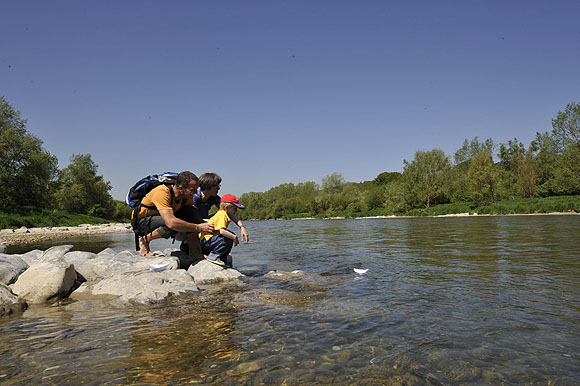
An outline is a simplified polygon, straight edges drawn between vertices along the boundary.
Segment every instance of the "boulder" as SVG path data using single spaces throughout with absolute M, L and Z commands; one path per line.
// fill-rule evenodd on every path
M 0 317 L 24 311 L 27 307 L 27 303 L 17 297 L 6 284 L 0 283 Z
M 117 274 L 128 272 L 137 272 L 148 271 L 150 268 L 150 264 L 166 265 L 166 270 L 175 270 L 179 268 L 180 264 L 178 257 L 172 256 L 161 255 L 150 257 L 141 257 L 136 252 L 127 250 L 118 253 L 113 250 L 105 250 L 98 254 L 94 254 L 87 252 L 70 252 L 63 256 L 67 262 L 74 264 L 76 270 L 88 280 L 93 281 L 109 278 Z
M 29 266 L 19 255 L 0 254 L 0 282 L 7 285 L 15 282 L 21 273 L 22 274 Z
M 2 245 L 0 245 L 0 254 L 6 254 L 7 252 L 7 247 Z
M 19 256 L 29 265 L 30 265 L 35 262 L 42 256 L 44 252 L 40 250 L 32 250 L 24 254 L 20 255 Z
M 97 297 L 101 296 L 106 297 L 116 297 L 119 302 L 126 303 L 133 302 L 143 304 L 148 304 L 164 300 L 173 295 L 178 295 L 189 292 L 199 291 L 192 276 L 188 274 L 185 270 L 167 270 L 160 272 L 155 272 L 148 270 L 137 272 L 122 272 L 97 282 L 88 282 L 83 284 L 71 297 L 80 299 L 90 297 Z
M 62 256 L 58 258 L 58 254 L 54 252 L 46 253 L 40 258 L 38 262 L 34 263 L 23 273 L 19 277 L 12 288 L 13 292 L 23 299 L 30 303 L 46 303 L 61 298 L 67 297 L 74 289 L 75 284 L 78 284 L 77 279 L 77 273 L 73 265 L 66 262 Z
M 194 277 L 195 281 L 198 285 L 210 284 L 235 280 L 236 280 L 246 276 L 232 268 L 225 268 L 205 260 L 199 260 L 191 265 L 187 271 Z

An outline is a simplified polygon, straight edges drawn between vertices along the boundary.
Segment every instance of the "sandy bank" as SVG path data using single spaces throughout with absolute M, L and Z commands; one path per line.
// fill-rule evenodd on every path
M 31 228 L 22 227 L 16 230 L 8 229 L 4 229 L 0 230 L 0 245 L 6 246 L 27 244 L 78 236 L 109 233 L 128 232 L 132 231 L 130 224 L 118 223 L 114 224 L 106 224 L 96 225 L 84 224 L 74 227 L 53 227 Z

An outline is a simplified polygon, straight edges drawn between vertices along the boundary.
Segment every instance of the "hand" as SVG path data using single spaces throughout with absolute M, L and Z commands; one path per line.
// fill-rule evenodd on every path
M 236 234 L 233 240 L 234 242 L 234 246 L 237 246 L 239 243 L 239 239 L 237 235 Z
M 214 226 L 213 224 L 205 223 L 200 223 L 202 224 L 197 224 L 200 229 L 202 233 L 207 234 L 213 234 L 214 232 Z
M 249 240 L 249 236 L 245 227 L 246 226 L 242 226 L 241 229 L 241 237 L 243 242 L 244 240 L 245 244 L 248 244 Z

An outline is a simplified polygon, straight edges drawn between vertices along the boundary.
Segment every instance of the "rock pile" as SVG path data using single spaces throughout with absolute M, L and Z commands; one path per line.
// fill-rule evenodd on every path
M 163 300 L 171 296 L 199 290 L 198 285 L 241 279 L 244 275 L 233 268 L 225 269 L 205 260 L 191 261 L 186 254 L 178 250 L 167 249 L 153 257 L 141 257 L 134 251 L 117 252 L 108 248 L 97 254 L 89 252 L 73 251 L 72 245 L 54 246 L 46 251 L 35 250 L 21 255 L 13 255 L 0 252 L 0 316 L 20 312 L 26 309 L 27 304 L 36 304 L 51 303 L 67 297 L 75 299 L 100 298 L 122 303 L 134 303 L 147 304 Z

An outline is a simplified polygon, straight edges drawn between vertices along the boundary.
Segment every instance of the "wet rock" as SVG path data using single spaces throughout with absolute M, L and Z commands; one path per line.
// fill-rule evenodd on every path
M 191 265 L 187 271 L 192 276 L 195 278 L 195 282 L 199 285 L 210 284 L 237 280 L 245 276 L 238 271 L 232 268 L 225 268 L 205 260 L 199 260 Z
M 303 271 L 301 270 L 295 270 L 291 272 L 279 271 L 271 271 L 266 274 L 266 276 L 277 279 L 282 280 L 291 280 L 300 277 L 304 277 L 308 275 Z
M 17 255 L 0 254 L 0 283 L 7 284 L 11 284 L 15 282 L 19 276 L 21 274 L 28 269 L 29 265 L 20 257 Z
M 177 295 L 198 290 L 193 277 L 184 270 L 171 270 L 160 272 L 153 272 L 148 270 L 139 272 L 123 272 L 93 283 L 88 282 L 83 284 L 79 289 L 72 294 L 71 298 L 80 298 L 92 296 L 110 296 L 117 297 L 119 301 L 125 303 L 134 302 L 143 304 L 152 303 L 167 299 L 170 295 Z
M 3 316 L 21 312 L 27 308 L 27 303 L 17 297 L 6 284 L 0 283 L 0 317 Z
M 58 258 L 52 254 L 42 256 L 38 262 L 33 264 L 23 273 L 19 277 L 12 288 L 13 292 L 23 299 L 30 303 L 45 303 L 62 298 L 67 297 L 73 288 L 77 279 L 77 274 L 72 264 L 68 264 L 62 257 Z M 45 256 L 46 260 L 42 261 Z

